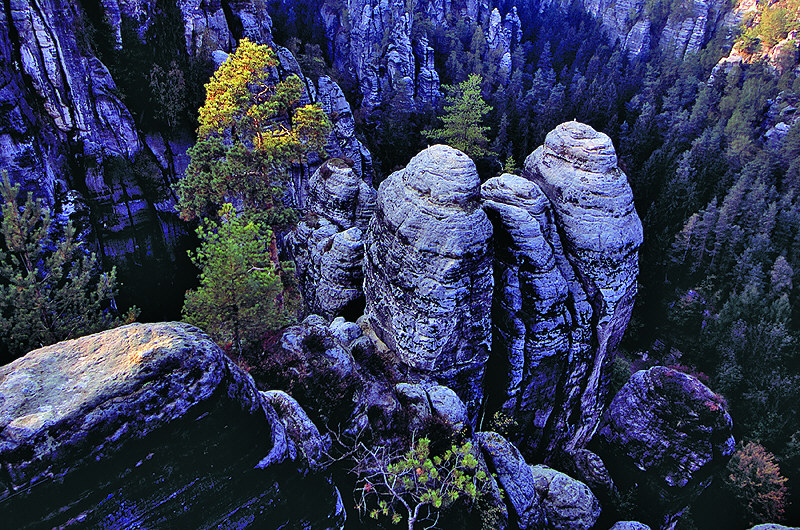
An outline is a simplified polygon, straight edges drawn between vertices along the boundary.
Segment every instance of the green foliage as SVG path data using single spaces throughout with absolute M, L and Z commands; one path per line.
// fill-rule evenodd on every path
M 467 441 L 462 445 L 453 445 L 440 455 L 432 455 L 429 438 L 420 438 L 407 452 L 395 458 L 388 455 L 385 447 L 370 451 L 365 449 L 356 469 L 360 477 L 356 487 L 358 511 L 374 519 L 386 517 L 395 525 L 406 519 L 409 529 L 413 529 L 419 521 L 437 521 L 439 511 L 446 509 L 459 499 L 475 502 L 489 481 L 487 473 L 479 467 L 471 442 Z
M 781 521 L 785 509 L 787 492 L 786 483 L 787 479 L 781 475 L 779 466 L 775 461 L 774 456 L 758 443 L 750 442 L 739 447 L 729 462 L 727 468 L 726 485 L 745 508 L 750 524 L 769 523 L 775 523 Z
M 798 0 L 781 0 L 776 2 L 771 2 L 760 10 L 757 24 L 748 24 L 748 20 L 743 21 L 745 26 L 741 39 L 737 45 L 740 49 L 751 53 L 758 51 L 757 47 L 759 43 L 769 48 L 786 38 L 789 33 L 800 28 L 800 17 L 798 11 L 800 7 Z
M 511 416 L 501 411 L 497 411 L 493 415 L 488 427 L 488 430 L 499 434 L 508 439 L 513 439 L 518 436 L 519 425 L 517 421 Z
M 270 79 L 271 69 L 277 65 L 276 56 L 270 48 L 242 39 L 236 52 L 223 63 L 206 86 L 206 101 L 200 112 L 197 144 L 190 150 L 191 161 L 184 179 L 178 185 L 179 209 L 183 218 L 188 219 L 212 215 L 223 202 L 234 202 L 250 215 L 258 214 L 270 225 L 284 224 L 292 219 L 282 204 L 283 187 L 291 165 L 303 162 L 308 151 L 323 152 L 324 144 L 331 127 L 329 120 L 319 105 L 296 107 L 303 93 L 303 83 L 295 74 L 274 85 Z
M 482 78 L 472 73 L 467 80 L 454 87 L 448 87 L 448 94 L 445 99 L 444 114 L 441 118 L 443 123 L 443 127 L 424 133 L 430 140 L 442 142 L 462 151 L 473 158 L 486 156 L 490 153 L 486 147 L 488 143 L 486 132 L 491 128 L 481 125 L 486 115 L 493 109 L 485 101 L 481 94 L 481 86 Z
M 95 255 L 86 253 L 81 242 L 77 241 L 74 227 L 69 223 L 62 227 L 55 227 L 48 209 L 29 196 L 22 207 L 18 206 L 19 186 L 10 184 L 7 174 L 3 172 L 2 189 L 2 245 L 0 249 L 0 348 L 0 356 L 5 363 L 36 348 L 110 328 L 120 323 L 111 315 L 110 308 L 116 287 L 115 270 L 105 273 L 100 271 Z
M 290 322 L 299 305 L 296 294 L 286 288 L 286 282 L 291 282 L 291 263 L 278 263 L 271 249 L 274 245 L 272 232 L 261 225 L 237 215 L 232 205 L 226 203 L 219 213 L 220 222 L 206 221 L 196 230 L 202 242 L 200 248 L 189 255 L 201 272 L 199 288 L 187 292 L 184 308 L 184 320 L 205 330 L 217 342 L 241 355 L 243 351 L 255 345 L 270 332 Z
M 187 95 L 187 88 L 184 74 L 176 62 L 172 60 L 169 70 L 165 71 L 160 65 L 154 64 L 149 76 L 151 93 L 151 100 L 155 107 L 154 117 L 164 123 L 168 129 L 173 129 L 178 126 L 185 112 Z

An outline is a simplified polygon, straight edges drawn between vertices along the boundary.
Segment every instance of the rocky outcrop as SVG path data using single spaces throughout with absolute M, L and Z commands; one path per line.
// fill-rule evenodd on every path
M 521 530 L 547 528 L 547 519 L 540 494 L 537 492 L 535 478 L 533 471 L 527 464 L 517 448 L 500 435 L 493 432 L 479 432 L 474 436 L 486 461 L 508 500 L 514 519 Z
M 527 464 L 517 448 L 500 435 L 493 432 L 476 433 L 475 438 L 490 469 L 494 473 L 507 498 L 520 530 L 540 528 L 570 530 L 587 530 L 593 527 L 600 514 L 599 502 L 587 486 L 565 474 L 543 465 L 531 466 Z
M 666 24 L 661 33 L 659 42 L 662 47 L 673 50 L 677 57 L 683 58 L 690 54 L 699 52 L 712 35 L 721 25 L 727 6 L 717 2 L 706 0 L 694 0 L 686 10 L 676 10 L 670 14 Z
M 681 59 L 688 54 L 698 52 L 710 39 L 713 34 L 725 25 L 724 18 L 730 8 L 723 3 L 705 0 L 693 0 L 689 5 L 683 5 L 668 12 L 666 22 L 663 27 L 652 28 L 655 21 L 650 19 L 644 0 L 591 0 L 584 3 L 586 10 L 600 20 L 607 31 L 612 41 L 619 39 L 630 55 L 635 56 L 649 51 L 651 40 L 650 35 L 654 32 L 661 47 L 672 50 Z M 570 3 L 560 1 L 562 8 Z
M 637 484 L 637 493 L 644 499 L 650 499 L 645 512 L 640 519 L 654 527 L 669 528 L 673 526 L 677 516 L 709 483 L 714 472 L 726 464 L 734 449 L 731 419 L 721 398 L 693 377 L 665 367 L 655 367 L 648 370 L 635 373 L 613 400 L 603 418 L 603 425 L 596 437 L 597 451 L 604 459 L 616 481 L 625 485 Z
M 523 176 L 537 183 L 550 201 L 561 243 L 550 237 L 559 269 L 569 288 L 571 321 L 569 359 L 561 385 L 564 393 L 557 407 L 558 417 L 550 420 L 553 433 L 567 433 L 562 446 L 568 453 L 583 446 L 592 436 L 602 413 L 608 370 L 616 348 L 629 321 L 636 291 L 638 268 L 638 249 L 642 241 L 642 226 L 634 207 L 632 193 L 625 174 L 619 169 L 613 145 L 607 136 L 579 122 L 566 122 L 547 134 L 544 144 L 526 159 Z
M 56 128 L 55 124 L 39 102 L 34 90 L 27 82 L 22 69 L 21 58 L 17 45 L 11 38 L 14 21 L 8 18 L 8 14 L 4 8 L 0 14 L 0 165 L 7 172 L 12 183 L 18 183 L 23 191 L 32 193 L 49 204 L 54 204 L 57 196 L 69 187 L 65 177 L 68 162 L 69 148 L 63 134 Z
M 504 15 L 497 9 L 491 9 L 489 0 L 468 0 L 464 2 L 453 2 L 449 0 L 427 0 L 410 4 L 402 0 L 355 0 L 338 7 L 333 3 L 325 2 L 320 11 L 328 40 L 329 50 L 337 70 L 348 73 L 357 80 L 363 97 L 362 107 L 371 109 L 392 99 L 394 104 L 404 106 L 407 110 L 435 104 L 440 97 L 439 76 L 434 63 L 434 51 L 430 46 L 428 31 L 415 30 L 414 25 L 423 21 L 434 26 L 453 30 L 453 21 L 468 19 L 471 24 L 480 25 L 487 36 L 487 60 L 499 61 L 499 70 L 509 73 L 511 68 L 511 55 L 522 37 L 521 22 L 515 5 Z
M 558 401 L 567 365 L 573 321 L 568 305 L 570 298 L 569 286 L 558 265 L 556 254 L 561 248 L 549 201 L 537 184 L 522 177 L 507 174 L 487 180 L 482 186 L 483 206 L 494 226 L 495 258 L 494 262 L 495 292 L 493 300 L 493 348 L 490 380 L 493 384 L 490 398 L 504 414 L 515 419 L 521 426 L 522 436 L 517 442 L 528 448 L 548 444 L 543 438 L 553 411 L 561 405 Z M 504 388 L 503 395 L 496 391 Z
M 362 314 L 364 304 L 363 295 L 363 277 L 364 234 L 375 210 L 376 192 L 371 186 L 358 177 L 352 167 L 341 159 L 332 159 L 321 166 L 312 176 L 309 182 L 307 205 L 307 216 L 287 238 L 287 245 L 297 268 L 297 273 L 307 312 L 322 315 L 331 318 L 345 313 L 353 319 Z
M 489 409 L 501 411 L 521 424 L 515 440 L 525 452 L 536 453 L 547 459 L 559 453 L 573 453 L 584 446 L 597 428 L 604 401 L 605 378 L 617 344 L 630 318 L 638 271 L 637 251 L 642 239 L 642 230 L 626 178 L 617 165 L 615 152 L 609 138 L 585 125 L 569 121 L 549 133 L 544 144 L 527 159 L 522 177 L 507 174 L 486 181 L 482 187 L 483 205 L 494 226 L 494 246 L 493 351 L 488 370 Z
M 588 530 L 592 528 L 600 515 L 601 510 L 598 500 L 586 485 L 560 472 L 543 465 L 536 465 L 531 467 L 535 489 L 540 497 L 547 519 L 549 529 L 560 530 Z
M 355 132 L 355 123 L 351 107 L 347 101 L 341 88 L 330 77 L 324 76 L 317 81 L 317 96 L 316 101 L 320 103 L 334 125 L 326 146 L 326 150 L 330 156 L 335 156 L 349 161 L 352 165 L 354 172 L 366 182 L 372 184 L 374 175 L 371 155 L 367 149 L 357 138 Z
M 252 379 L 236 367 L 204 333 L 184 323 L 138 324 L 42 348 L 0 369 L 0 458 L 3 462 L 0 496 L 4 509 L 4 523 L 14 528 L 53 527 L 151 527 L 169 525 L 204 527 L 220 524 L 309 525 L 322 528 L 342 526 L 344 514 L 336 491 L 324 477 L 314 474 L 302 475 L 290 456 L 297 451 L 277 413 L 256 389 Z
M 491 344 L 491 323 L 490 314 L 492 286 L 490 237 L 493 229 L 479 202 L 479 178 L 474 164 L 464 153 L 443 145 L 436 145 L 423 151 L 412 159 L 406 168 L 391 175 L 380 185 L 376 215 L 367 232 L 365 266 L 366 317 L 375 333 L 398 357 L 410 376 L 433 380 L 452 388 L 467 405 L 471 420 L 475 421 L 482 398 L 485 365 Z

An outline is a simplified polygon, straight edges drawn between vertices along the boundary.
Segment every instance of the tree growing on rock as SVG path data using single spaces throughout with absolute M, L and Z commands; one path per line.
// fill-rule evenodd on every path
M 322 153 L 331 125 L 319 104 L 299 105 L 303 92 L 303 83 L 298 76 L 292 75 L 279 82 L 274 81 L 272 71 L 279 63 L 271 48 L 242 39 L 237 50 L 219 68 L 206 86 L 206 102 L 199 112 L 198 142 L 189 152 L 191 159 L 185 178 L 178 185 L 180 214 L 185 219 L 213 215 L 224 202 L 235 203 L 239 210 L 249 215 L 257 215 L 271 226 L 288 223 L 292 217 L 281 201 L 290 166 L 304 161 L 310 150 Z
M 388 516 L 393 524 L 399 524 L 405 517 L 409 530 L 413 530 L 416 524 L 424 521 L 435 525 L 440 512 L 460 499 L 475 501 L 483 490 L 489 479 L 486 473 L 478 468 L 478 461 L 474 456 L 471 442 L 467 441 L 462 445 L 453 445 L 441 455 L 431 455 L 430 439 L 422 437 L 407 452 L 399 456 L 393 455 L 384 446 L 373 449 L 364 448 L 356 470 L 360 477 L 356 487 L 357 509 L 375 519 Z
M 7 362 L 36 348 L 110 328 L 120 323 L 110 311 L 116 288 L 116 271 L 102 272 L 94 254 L 87 253 L 78 239 L 74 227 L 68 221 L 61 230 L 54 226 L 48 209 L 29 196 L 22 207 L 18 206 L 19 185 L 11 186 L 7 173 L 3 172 L 1 189 L 2 209 L 0 251 L 0 363 Z
M 288 323 L 298 306 L 292 278 L 293 268 L 279 262 L 274 230 L 291 224 L 295 213 L 284 204 L 285 186 L 291 166 L 303 162 L 311 150 L 322 154 L 331 125 L 321 107 L 315 104 L 299 105 L 304 92 L 303 83 L 296 74 L 276 83 L 274 70 L 278 63 L 277 55 L 268 47 L 243 39 L 238 48 L 219 68 L 206 86 L 206 101 L 199 111 L 198 142 L 189 152 L 191 160 L 184 179 L 178 185 L 180 215 L 183 219 L 205 218 L 198 231 L 203 244 L 191 257 L 201 270 L 201 286 L 187 293 L 183 312 L 186 320 L 203 328 L 222 345 L 228 344 L 239 356 L 267 333 Z
M 288 323 L 299 305 L 297 295 L 291 284 L 292 263 L 278 263 L 277 258 L 270 250 L 273 233 L 260 224 L 237 214 L 229 202 L 219 212 L 220 221 L 207 220 L 196 230 L 202 242 L 200 248 L 189 255 L 201 272 L 199 288 L 187 292 L 183 311 L 185 320 L 203 329 L 219 344 L 229 347 L 241 357 L 243 351 L 255 344 L 269 332 Z
M 482 77 L 473 73 L 463 82 L 453 87 L 449 87 L 448 94 L 445 98 L 444 114 L 441 118 L 444 126 L 424 133 L 430 140 L 443 143 L 460 150 L 473 158 L 489 155 L 487 132 L 490 127 L 481 125 L 484 118 L 492 109 L 485 101 L 481 94 Z

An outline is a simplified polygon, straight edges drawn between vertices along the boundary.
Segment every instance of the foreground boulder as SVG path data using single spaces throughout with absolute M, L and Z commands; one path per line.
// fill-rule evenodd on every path
M 291 460 L 298 451 L 275 410 L 261 396 L 250 377 L 238 369 L 205 334 L 196 328 L 182 323 L 136 324 L 39 349 L 0 369 L 0 460 L 4 465 L 0 484 L 0 508 L 5 526 L 17 528 L 81 526 L 95 528 L 144 527 L 179 527 L 196 528 L 258 524 L 268 528 L 286 526 L 340 527 L 344 517 L 338 493 L 328 480 Z
M 587 485 L 565 474 L 543 465 L 531 466 L 536 490 L 541 497 L 548 523 L 548 528 L 556 530 L 588 530 L 592 528 L 600 515 L 601 511 L 599 502 Z
M 529 466 L 517 448 L 497 432 L 479 432 L 474 436 L 488 465 L 503 490 L 519 530 L 548 529 L 571 530 L 587 530 L 593 527 L 600 515 L 601 510 L 599 502 L 587 485 L 565 474 L 543 465 Z
M 483 377 L 491 343 L 492 258 L 489 243 L 493 227 L 480 206 L 479 193 L 480 181 L 474 164 L 464 153 L 444 145 L 436 145 L 425 150 L 413 158 L 405 169 L 392 174 L 380 185 L 376 215 L 369 228 L 366 239 L 365 272 L 366 317 L 375 333 L 399 358 L 411 377 L 433 380 L 452 388 L 465 403 L 474 423 L 483 397 Z
M 686 506 L 708 486 L 714 473 L 726 464 L 733 452 L 735 443 L 732 433 L 732 421 L 721 398 L 692 376 L 664 367 L 656 367 L 635 373 L 612 401 L 603 418 L 603 425 L 596 436 L 597 452 L 602 456 L 621 492 L 635 484 L 637 496 L 647 502 L 637 504 L 647 507 L 647 512 L 641 514 L 641 520 L 655 528 L 671 528 Z

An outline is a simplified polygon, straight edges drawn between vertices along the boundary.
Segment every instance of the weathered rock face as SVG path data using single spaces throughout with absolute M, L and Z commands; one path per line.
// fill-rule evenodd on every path
M 584 484 L 560 472 L 543 465 L 536 465 L 531 467 L 535 489 L 541 497 L 549 528 L 556 530 L 587 530 L 592 529 L 601 512 L 600 506 L 598 501 L 590 489 Z
M 681 59 L 688 54 L 698 52 L 708 41 L 713 33 L 721 29 L 724 25 L 724 17 L 730 8 L 725 3 L 703 0 L 696 0 L 669 13 L 666 23 L 663 28 L 652 28 L 654 20 L 648 19 L 645 0 L 589 0 L 583 4 L 587 11 L 599 19 L 610 34 L 611 41 L 619 39 L 631 55 L 637 55 L 649 51 L 651 28 L 657 36 L 659 45 L 674 52 Z M 559 1 L 562 8 L 570 2 Z
M 392 174 L 379 187 L 377 213 L 367 232 L 365 266 L 366 316 L 378 336 L 399 358 L 411 373 L 422 378 L 435 380 L 452 388 L 466 403 L 474 422 L 482 399 L 484 371 L 491 343 L 491 323 L 490 314 L 492 286 L 490 237 L 493 229 L 479 202 L 479 179 L 473 162 L 463 153 L 447 146 L 437 145 L 425 150 L 413 158 L 405 169 Z
M 345 313 L 354 318 L 361 314 L 364 306 L 363 293 L 363 278 L 364 234 L 375 210 L 376 192 L 372 187 L 357 176 L 353 168 L 340 159 L 333 159 L 320 166 L 309 181 L 307 208 L 308 215 L 287 238 L 287 244 L 297 267 L 297 272 L 307 312 L 322 315 L 330 318 Z
M 649 526 L 635 521 L 621 521 L 616 523 L 612 526 L 610 530 L 651 530 Z
M 440 97 L 439 76 L 434 64 L 434 54 L 425 31 L 414 31 L 415 21 L 423 20 L 435 26 L 452 29 L 452 21 L 467 19 L 474 24 L 480 25 L 487 36 L 487 56 L 500 57 L 500 70 L 510 73 L 511 55 L 522 36 L 521 22 L 515 5 L 504 15 L 497 9 L 492 10 L 488 0 L 468 0 L 464 2 L 453 2 L 449 0 L 428 0 L 414 3 L 412 7 L 403 0 L 353 0 L 337 9 L 332 3 L 326 2 L 320 9 L 334 66 L 341 72 L 348 72 L 358 81 L 363 98 L 362 107 L 373 108 L 391 98 L 410 109 L 427 104 L 435 104 Z
M 326 145 L 326 151 L 331 155 L 351 161 L 354 172 L 370 185 L 373 181 L 373 171 L 371 155 L 364 145 L 357 139 L 355 132 L 355 122 L 350 105 L 347 101 L 341 88 L 330 77 L 324 76 L 319 78 L 317 85 L 317 99 L 330 119 L 333 125 L 333 129 Z
M 162 179 L 165 189 L 182 175 L 188 161 L 186 150 L 192 145 L 179 130 L 173 138 L 150 135 L 143 139 L 108 70 L 93 53 L 86 37 L 89 12 L 109 22 L 117 48 L 123 47 L 121 27 L 129 21 L 142 39 L 154 21 L 182 26 L 188 54 L 195 55 L 210 48 L 220 57 L 235 47 L 236 40 L 244 36 L 258 42 L 272 44 L 271 25 L 265 2 L 180 0 L 172 13 L 157 7 L 155 0 L 102 0 L 96 7 L 81 2 L 13 0 L 0 13 L 1 43 L 0 82 L 0 165 L 9 169 L 11 181 L 40 197 L 55 210 L 76 210 L 69 202 L 89 205 L 77 221 L 80 225 L 91 221 L 101 254 L 112 258 L 136 253 L 137 258 L 163 248 L 168 255 L 186 229 L 176 220 L 173 195 L 165 192 L 161 197 L 148 196 L 129 167 L 115 171 L 114 166 L 126 166 L 136 154 L 161 166 L 161 175 L 154 163 L 147 178 Z M 334 129 L 328 143 L 328 154 L 353 159 L 356 172 L 369 181 L 372 177 L 370 154 L 354 136 L 352 113 L 337 85 L 329 80 L 320 81 L 320 91 L 309 81 L 306 102 L 321 101 L 332 118 Z M 281 65 L 275 72 L 276 77 L 300 71 L 288 50 L 278 49 Z M 305 180 L 322 161 L 313 158 L 310 168 L 298 168 L 299 188 L 305 188 Z
M 515 520 L 520 530 L 547 528 L 547 517 L 543 506 L 541 497 L 536 488 L 535 476 L 531 467 L 527 464 L 517 448 L 500 435 L 494 432 L 478 432 L 475 438 L 490 469 L 494 473 L 507 498 Z
M 638 484 L 637 491 L 642 498 L 649 499 L 647 513 L 641 514 L 641 520 L 655 527 L 668 528 L 674 525 L 677 516 L 709 483 L 714 472 L 726 464 L 734 449 L 731 419 L 721 398 L 693 377 L 665 367 L 655 367 L 648 370 L 635 373 L 613 400 L 603 419 L 603 425 L 597 436 L 597 451 L 603 458 L 618 484 L 622 481 L 626 486 L 632 483 Z
M 566 122 L 547 135 L 544 145 L 526 159 L 523 176 L 537 183 L 550 200 L 554 221 L 562 237 L 559 245 L 553 236 L 551 246 L 566 259 L 556 258 L 560 272 L 569 287 L 572 324 L 569 361 L 561 388 L 565 392 L 558 407 L 559 415 L 553 423 L 553 433 L 567 433 L 563 447 L 568 452 L 581 447 L 591 438 L 602 412 L 605 389 L 604 381 L 615 350 L 629 321 L 636 291 L 636 278 L 638 274 L 638 249 L 642 241 L 642 226 L 634 208 L 632 193 L 625 174 L 619 169 L 613 145 L 607 136 L 579 122 Z
M 21 57 L 11 39 L 11 33 L 14 23 L 3 8 L 0 12 L 0 125 L 0 165 L 7 171 L 12 182 L 19 183 L 23 191 L 31 192 L 43 199 L 49 204 L 53 204 L 59 192 L 67 188 L 67 183 L 62 176 L 66 171 L 69 149 L 64 139 L 49 116 L 33 95 L 35 91 L 26 83 L 21 66 Z M 40 118 L 48 123 L 48 127 L 40 127 Z
M 146 325 L 135 324 L 37 350 L 0 369 L 0 457 L 5 465 L 0 491 L 5 523 L 13 527 L 68 526 L 101 528 L 174 525 L 200 528 L 220 524 L 286 524 L 331 527 L 343 524 L 343 515 L 336 491 L 321 475 L 302 475 L 290 457 L 297 451 L 277 413 L 256 389 L 252 379 L 231 363 L 211 340 L 196 328 L 178 322 Z
M 505 414 L 514 418 L 523 427 L 520 442 L 525 448 L 541 446 L 554 407 L 559 407 L 558 396 L 567 366 L 573 320 L 567 305 L 570 299 L 569 285 L 559 269 L 554 249 L 561 250 L 549 201 L 537 184 L 522 177 L 506 174 L 484 182 L 481 189 L 485 209 L 494 226 L 495 259 L 494 263 L 495 291 L 493 302 L 493 349 L 490 380 L 499 384 L 493 385 L 490 397 Z M 498 385 L 506 390 L 501 397 L 496 390 Z
M 489 409 L 500 410 L 520 423 L 519 435 L 515 440 L 525 451 L 537 453 L 547 459 L 558 453 L 573 453 L 591 438 L 602 411 L 606 371 L 630 317 L 638 272 L 637 250 L 642 240 L 641 224 L 633 207 L 632 194 L 624 174 L 617 168 L 615 152 L 609 138 L 580 123 L 564 123 L 548 135 L 545 143 L 527 159 L 522 178 L 508 174 L 486 181 L 482 187 L 483 205 L 494 226 L 494 248 L 493 350 L 488 372 Z
M 587 486 L 565 474 L 543 465 L 531 466 L 527 464 L 517 448 L 500 435 L 493 432 L 479 432 L 475 437 L 491 470 L 496 476 L 507 497 L 520 530 L 543 528 L 552 529 L 587 530 L 593 527 L 600 514 L 599 502 Z

